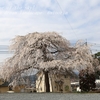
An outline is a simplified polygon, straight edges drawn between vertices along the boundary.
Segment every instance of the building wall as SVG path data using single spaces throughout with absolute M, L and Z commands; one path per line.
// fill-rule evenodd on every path
M 2 84 L 4 84 L 4 83 L 3 79 L 0 79 L 0 86 L 1 84 L 0 89 L 0 93 L 5 93 L 10 89 L 6 86 L 2 86 Z
M 0 78 L 0 85 L 2 85 L 4 83 Z
M 21 86 L 17 86 L 12 90 L 16 93 L 25 92 L 25 86 L 23 85 L 19 85 Z
M 0 93 L 5 93 L 10 89 L 8 87 L 0 87 Z

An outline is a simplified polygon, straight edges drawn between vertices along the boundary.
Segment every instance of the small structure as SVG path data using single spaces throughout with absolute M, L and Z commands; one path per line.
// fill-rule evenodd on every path
M 76 82 L 71 82 L 72 91 L 77 91 L 77 90 L 79 87 L 79 82 L 78 81 Z
M 52 74 L 52 76 L 50 73 L 49 78 L 50 92 L 68 92 L 72 91 L 71 86 L 71 85 L 70 82 L 71 84 L 70 77 L 63 74 L 54 74 L 56 75 Z M 45 81 L 45 77 L 43 72 L 42 71 L 37 73 L 36 87 L 36 91 L 39 92 L 46 92 Z
M 9 89 L 8 84 L 9 86 L 9 83 L 4 81 L 1 77 L 0 82 L 0 93 L 6 93 Z
M 8 86 L 10 91 L 14 91 L 15 93 L 24 92 L 25 92 L 25 88 L 26 84 L 23 78 L 19 79 L 19 80 L 15 86 L 13 85 L 16 83 L 16 79 L 12 82 L 8 85 L 10 86 Z M 14 86 L 14 87 L 13 88 L 13 86 Z
M 22 85 L 17 86 L 12 90 L 16 93 L 25 92 L 25 85 L 24 84 Z
M 73 91 L 76 91 L 81 92 L 80 85 L 79 87 L 79 82 L 71 82 L 71 86 Z M 100 79 L 96 79 L 95 81 L 96 85 L 96 88 L 94 89 L 100 90 Z
M 16 78 L 15 80 L 14 80 L 10 83 L 6 81 L 5 82 L 3 78 L 0 78 L 0 93 L 15 93 L 28 92 L 36 92 L 35 81 L 36 81 L 36 77 L 35 76 L 37 75 L 32 75 L 30 76 L 26 76 L 22 78 L 21 78 L 16 82 Z M 16 84 L 14 83 L 18 83 Z

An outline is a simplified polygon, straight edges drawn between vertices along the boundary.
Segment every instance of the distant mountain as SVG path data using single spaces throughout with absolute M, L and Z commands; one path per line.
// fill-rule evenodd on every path
M 0 45 L 0 54 L 10 54 L 15 53 L 13 51 L 9 51 L 9 46 L 7 45 Z
M 26 76 L 22 77 L 25 79 L 23 80 L 29 79 L 31 85 L 36 83 L 37 75 L 36 77 L 36 73 L 35 75 Z
M 9 48 L 9 46 L 7 45 L 0 45 L 0 50 L 4 50 L 4 49 L 8 50 Z
M 11 51 L 1 51 L 0 49 L 0 54 L 13 54 L 15 52 Z

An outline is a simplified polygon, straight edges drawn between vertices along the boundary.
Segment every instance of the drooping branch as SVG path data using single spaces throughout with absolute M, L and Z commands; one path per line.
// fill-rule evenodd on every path
M 4 63 L 5 68 L 3 72 L 6 73 L 4 77 L 4 78 L 8 78 L 12 75 L 18 76 L 17 75 L 17 73 L 23 73 L 23 71 L 24 71 L 31 68 L 36 68 L 41 70 L 48 71 L 52 69 L 53 68 L 55 68 L 60 71 L 61 69 L 65 70 L 70 71 L 69 68 L 72 70 L 75 69 L 84 69 L 87 67 L 91 67 L 92 70 L 93 66 L 93 59 L 89 46 L 81 42 L 76 43 L 76 46 L 71 46 L 69 41 L 64 38 L 57 33 L 55 32 L 50 32 L 40 33 L 36 32 L 34 33 L 30 33 L 24 36 L 18 36 L 14 39 L 13 40 L 13 45 L 12 43 L 11 48 L 14 52 L 14 55 L 8 60 Z

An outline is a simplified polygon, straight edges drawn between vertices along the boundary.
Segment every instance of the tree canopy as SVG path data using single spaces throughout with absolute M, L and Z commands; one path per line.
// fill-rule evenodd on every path
M 61 70 L 65 71 L 66 70 L 70 72 L 70 71 L 74 69 L 79 69 L 77 70 L 83 69 L 87 67 L 91 68 L 92 70 L 93 66 L 92 64 L 93 62 L 93 58 L 90 49 L 88 45 L 81 41 L 78 41 L 75 46 L 72 46 L 69 41 L 57 33 L 55 32 L 46 32 L 42 33 L 34 32 L 35 33 L 30 33 L 24 36 L 19 36 L 15 37 L 12 41 L 12 45 L 10 46 L 11 50 L 15 51 L 14 52 L 14 54 L 12 57 L 5 61 L 4 66 L 3 64 L 2 74 L 5 79 L 9 79 L 12 76 L 20 76 L 20 74 L 25 72 L 27 70 L 31 68 L 35 68 L 41 70 L 48 71 L 52 70 L 59 71 Z

